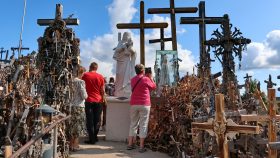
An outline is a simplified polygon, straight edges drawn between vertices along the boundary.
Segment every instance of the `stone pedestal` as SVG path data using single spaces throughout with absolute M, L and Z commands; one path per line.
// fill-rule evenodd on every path
M 129 109 L 130 111 L 130 105 L 129 103 L 130 99 L 120 99 L 117 97 L 107 97 L 107 105 L 106 124 L 106 140 L 111 141 L 120 141 L 124 142 L 127 141 L 129 132 L 130 118 Z

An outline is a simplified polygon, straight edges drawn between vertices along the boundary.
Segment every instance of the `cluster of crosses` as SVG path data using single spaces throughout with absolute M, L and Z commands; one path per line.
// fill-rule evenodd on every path
M 216 136 L 216 138 L 219 148 L 220 157 L 229 157 L 227 139 L 228 133 L 242 133 L 259 134 L 259 126 L 238 125 L 231 120 L 225 120 L 224 104 L 228 105 L 227 109 L 238 110 L 240 102 L 236 96 L 240 95 L 239 93 L 237 81 L 235 74 L 235 63 L 233 53 L 241 60 L 242 56 L 241 53 L 252 40 L 243 37 L 241 32 L 236 28 L 232 32 L 232 25 L 230 22 L 229 16 L 226 14 L 220 17 L 207 17 L 205 13 L 205 2 L 201 1 L 197 7 L 175 7 L 174 0 L 170 0 L 170 8 L 152 8 L 148 9 L 148 14 L 170 14 L 171 20 L 171 37 L 169 38 L 164 37 L 164 29 L 168 27 L 168 23 L 144 23 L 144 2 L 140 1 L 140 23 L 129 23 L 124 24 L 122 23 L 116 25 L 118 29 L 140 29 L 140 63 L 145 65 L 145 29 L 160 28 L 160 38 L 149 40 L 149 43 L 161 43 L 161 50 L 165 50 L 165 42 L 172 41 L 172 49 L 177 51 L 176 22 L 176 13 L 195 13 L 199 11 L 199 17 L 180 17 L 180 24 L 195 24 L 199 25 L 200 60 L 197 66 L 198 68 L 198 72 L 197 76 L 201 78 L 211 78 L 211 60 L 209 51 L 212 46 L 214 49 L 214 55 L 221 62 L 223 70 L 223 81 L 221 90 L 220 92 L 224 94 L 215 94 L 215 118 L 205 123 L 192 123 L 193 130 L 206 130 Z M 242 115 L 241 117 L 242 121 L 269 121 L 269 142 L 271 143 L 276 141 L 276 130 L 275 121 L 278 121 L 280 116 L 276 115 L 275 106 L 275 89 L 272 89 L 273 84 L 270 77 L 269 81 L 265 81 L 268 85 L 269 115 L 257 116 L 259 115 Z M 221 32 L 218 28 L 212 35 L 212 39 L 206 41 L 206 25 L 212 25 L 217 24 L 221 26 Z M 276 149 L 269 148 L 269 157 L 276 157 L 277 153 Z M 225 102 L 225 96 L 231 96 L 228 101 Z M 246 81 L 249 81 L 249 77 L 247 73 Z

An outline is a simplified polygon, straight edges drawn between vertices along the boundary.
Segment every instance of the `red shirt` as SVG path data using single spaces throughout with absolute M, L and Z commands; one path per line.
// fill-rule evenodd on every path
M 88 95 L 88 99 L 87 97 L 86 102 L 95 102 L 99 103 L 102 102 L 102 92 L 104 88 L 104 77 L 100 74 L 94 71 L 90 71 L 92 72 L 86 72 L 81 79 L 85 81 L 86 89 Z
M 130 105 L 138 105 L 149 106 L 151 105 L 150 96 L 150 91 L 156 89 L 156 84 L 149 78 L 145 76 L 141 79 L 137 85 L 136 84 L 138 81 L 143 75 L 144 74 L 139 74 L 131 79 L 131 88 L 132 90 L 135 85 L 137 86 L 134 89 L 134 90 L 131 95 Z

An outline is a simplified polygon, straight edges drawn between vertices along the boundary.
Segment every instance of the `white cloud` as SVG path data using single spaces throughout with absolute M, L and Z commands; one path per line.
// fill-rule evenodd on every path
M 117 44 L 118 37 L 118 32 L 122 32 L 125 30 L 116 30 L 116 23 L 127 23 L 131 22 L 134 17 L 137 11 L 134 7 L 135 0 L 126 0 L 128 1 L 120 0 L 113 0 L 112 4 L 109 6 L 108 11 L 110 16 L 111 32 L 107 34 L 83 41 L 81 41 L 81 58 L 83 65 L 87 68 L 91 61 L 95 61 L 99 63 L 99 72 L 108 78 L 110 76 L 115 75 L 115 65 L 116 61 L 112 59 L 113 55 L 113 49 Z M 145 61 L 147 67 L 153 67 L 155 62 L 156 50 L 160 50 L 160 44 L 149 44 L 147 40 L 154 39 L 158 39 L 160 36 L 160 29 L 145 30 Z M 188 72 L 192 73 L 192 68 L 194 65 L 194 58 L 189 50 L 183 49 L 182 45 L 178 44 L 179 58 L 184 61 L 180 63 L 180 73 L 184 75 Z M 165 37 L 171 37 L 170 21 L 170 17 L 164 17 L 156 15 L 153 15 L 150 19 L 146 19 L 146 22 L 165 22 L 169 23 L 169 27 L 165 31 Z M 131 34 L 134 44 L 134 48 L 137 53 L 136 63 L 140 63 L 140 37 L 138 31 L 133 32 L 129 31 Z M 172 50 L 172 42 L 166 42 L 165 45 L 166 50 Z M 179 32 L 183 33 L 185 32 L 182 28 Z
M 254 42 L 248 45 L 247 51 L 244 52 L 242 62 L 242 69 L 255 69 L 270 68 L 274 69 L 275 68 L 280 68 L 280 30 L 275 30 L 268 33 L 264 42 L 260 43 Z

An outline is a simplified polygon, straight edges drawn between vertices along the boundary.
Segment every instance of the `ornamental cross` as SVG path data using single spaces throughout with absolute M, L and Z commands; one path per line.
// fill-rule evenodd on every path
M 176 27 L 176 18 L 175 14 L 178 13 L 196 13 L 198 9 L 196 8 L 198 7 L 183 7 L 177 8 L 176 9 L 174 0 L 170 0 L 170 7 L 168 8 L 152 8 L 148 9 L 148 13 L 151 14 L 170 14 L 171 20 L 171 25 L 172 43 L 172 49 L 175 51 L 177 51 L 177 44 Z
M 224 107 L 224 95 L 222 94 L 216 94 L 215 97 L 215 104 L 216 108 L 215 115 L 215 119 L 211 118 L 212 119 L 209 119 L 207 123 L 199 123 L 193 122 L 192 125 L 192 130 L 194 134 L 194 130 L 205 130 L 212 136 L 216 136 L 216 140 L 218 145 L 220 158 L 227 158 L 229 157 L 228 146 L 228 142 L 227 137 L 233 138 L 236 134 L 241 133 L 255 134 L 259 134 L 259 126 L 237 125 L 239 124 L 234 123 L 231 119 L 226 120 L 225 116 Z
M 144 1 L 141 1 L 140 4 L 140 23 L 120 23 L 116 25 L 118 29 L 140 29 L 140 63 L 144 65 L 145 65 L 145 29 L 162 28 L 166 28 L 168 27 L 168 23 L 145 23 L 144 20 Z
M 268 91 L 268 97 L 269 111 L 269 115 L 258 115 L 254 114 L 250 115 L 241 115 L 241 121 L 252 121 L 267 122 L 269 123 L 268 132 L 269 132 L 268 137 L 269 142 L 276 142 L 277 140 L 277 131 L 276 122 L 279 122 L 280 120 L 280 115 L 276 115 L 277 109 L 275 94 L 275 89 L 269 88 Z M 277 156 L 277 150 L 269 148 L 269 158 L 276 158 Z

